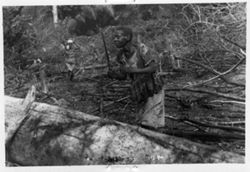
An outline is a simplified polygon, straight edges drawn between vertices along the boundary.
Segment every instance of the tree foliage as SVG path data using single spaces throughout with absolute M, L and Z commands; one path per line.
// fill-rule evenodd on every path
M 224 71 L 228 69 L 240 59 L 244 57 L 244 53 L 241 52 L 241 50 L 245 51 L 246 41 L 246 3 L 224 3 L 222 4 L 188 4 L 183 7 L 181 13 L 185 19 L 182 25 L 182 30 L 184 38 L 195 56 L 195 60 L 201 61 L 208 64 L 212 65 L 211 67 L 217 70 Z
M 42 56 L 57 57 L 60 48 L 60 44 L 73 35 L 80 35 L 84 34 L 95 36 L 99 30 L 106 26 L 121 25 L 128 25 L 132 27 L 136 36 L 140 35 L 143 42 L 151 48 L 155 49 L 159 54 L 164 51 L 168 51 L 175 56 L 182 56 L 191 55 L 199 61 L 221 64 L 221 62 L 233 64 L 239 58 L 244 56 L 240 50 L 245 50 L 246 38 L 246 3 L 220 3 L 215 4 L 169 4 L 141 5 L 99 5 L 95 6 L 91 5 L 77 6 L 58 6 L 58 13 L 60 21 L 58 28 L 54 28 L 52 17 L 52 6 L 4 7 L 4 38 L 5 54 L 11 54 L 6 56 L 13 57 L 36 56 L 41 53 L 41 49 L 45 47 L 47 54 Z M 69 29 L 68 25 L 70 20 L 74 20 L 77 26 L 73 29 L 73 33 L 68 33 Z M 212 66 L 216 68 L 223 70 L 220 66 Z
M 29 17 L 21 14 L 22 7 L 12 7 L 10 8 L 3 8 L 4 26 L 4 45 L 5 61 L 8 65 L 8 62 L 20 62 L 20 67 L 24 67 L 23 64 L 27 59 L 29 55 L 33 55 L 38 44 L 37 43 L 38 40 L 36 36 L 32 22 L 32 18 Z

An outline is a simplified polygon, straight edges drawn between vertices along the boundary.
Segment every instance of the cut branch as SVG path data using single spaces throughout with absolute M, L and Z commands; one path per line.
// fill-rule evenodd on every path
M 185 123 L 185 124 L 190 125 L 199 129 L 202 131 L 205 131 L 199 127 L 203 127 L 213 128 L 229 131 L 240 132 L 245 133 L 245 129 L 240 128 L 236 127 L 232 127 L 222 126 L 215 125 L 207 123 L 204 123 L 197 121 L 189 119 L 185 119 L 177 118 L 167 115 L 165 115 L 165 117 L 170 119 L 173 120 Z
M 200 128 L 201 127 L 197 125 L 184 120 L 179 118 L 174 117 L 169 115 L 165 115 L 166 118 L 179 122 L 181 122 L 188 125 L 196 128 L 201 131 L 205 131 L 204 130 Z
M 119 102 L 126 100 L 130 98 L 130 96 L 126 96 L 126 97 L 121 98 L 110 103 L 102 106 L 103 109 L 112 105 Z M 94 111 L 90 112 L 90 114 L 94 114 L 99 111 L 100 111 L 100 108 L 95 109 Z
M 245 87 L 245 85 L 243 84 L 237 83 L 230 81 L 226 78 L 223 76 L 226 74 L 221 73 L 216 70 L 209 67 L 196 61 L 188 59 L 181 57 L 174 57 L 177 59 L 189 62 L 190 63 L 194 64 L 208 70 L 209 71 L 215 75 L 216 75 L 225 81 L 226 83 L 238 86 Z M 242 60 L 241 62 L 245 59 L 240 59 Z
M 245 102 L 245 99 L 243 98 L 230 95 L 226 94 L 219 93 L 205 90 L 199 89 L 183 88 L 165 88 L 165 91 L 184 91 L 195 92 L 209 94 L 219 97 L 222 97 L 228 99 L 235 100 L 241 102 Z
M 242 46 L 235 42 L 229 39 L 224 36 L 219 36 L 228 42 L 236 46 L 237 47 L 238 47 L 243 50 L 245 51 L 246 49 L 246 47 Z
M 224 49 L 229 52 L 233 54 L 239 59 L 246 57 L 245 56 L 245 52 L 241 49 L 240 48 L 241 52 L 242 53 L 239 53 L 230 49 L 227 48 L 226 45 L 223 44 L 223 41 L 219 40 L 221 41 L 219 42 L 216 40 L 212 38 L 216 44 Z M 219 33 L 218 37 L 220 38 L 221 37 Z
M 167 130 L 162 131 L 166 134 L 172 135 L 175 136 L 188 138 L 193 139 L 199 139 L 197 138 L 204 140 L 215 140 L 217 141 L 218 139 L 231 140 L 243 140 L 245 139 L 245 135 L 232 133 L 227 133 L 229 134 L 223 133 L 224 134 L 211 133 L 197 132 L 189 131 L 171 130 L 173 131 Z
M 245 129 L 236 127 L 235 127 L 219 126 L 207 123 L 204 123 L 197 121 L 189 119 L 183 119 L 186 121 L 196 124 L 200 126 L 212 128 L 223 129 L 221 130 L 232 131 L 245 133 Z
M 238 104 L 245 105 L 245 102 L 231 101 L 218 100 L 209 101 L 212 103 L 224 103 L 222 104 L 227 103 L 231 103 Z
M 107 64 L 98 64 L 100 65 L 96 65 L 88 66 L 84 67 L 84 70 L 96 69 L 100 68 L 104 68 L 108 67 Z
M 245 59 L 245 57 L 241 59 L 240 59 L 237 63 L 228 70 L 222 73 L 221 73 L 218 75 L 209 79 L 205 80 L 195 84 L 191 85 L 188 85 L 184 87 L 188 87 L 199 86 L 212 81 L 223 76 L 224 75 L 228 74 L 238 67 Z
M 197 21 L 192 23 L 183 31 L 185 32 L 195 25 L 198 24 L 203 24 L 217 27 L 219 26 L 223 26 L 224 25 L 220 25 L 205 21 Z
M 233 121 L 229 122 L 220 122 L 216 124 L 220 125 L 245 125 L 245 121 Z

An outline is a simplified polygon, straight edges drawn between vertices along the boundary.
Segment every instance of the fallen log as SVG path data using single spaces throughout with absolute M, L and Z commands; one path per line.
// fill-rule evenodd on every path
M 10 126 L 6 128 L 6 132 L 9 134 L 6 137 L 5 141 L 8 146 L 9 142 L 12 142 L 12 140 L 14 136 L 18 130 L 21 126 L 22 122 L 29 117 L 29 116 L 28 112 L 33 102 L 35 101 L 36 87 L 32 85 L 32 86 L 29 90 L 25 98 L 21 103 L 19 109 L 20 107 L 20 113 L 16 119 L 9 122 L 14 122 L 13 124 L 9 125 Z M 12 114 L 11 114 L 9 115 L 14 115 Z
M 70 110 L 42 103 L 34 102 L 28 112 L 31 115 L 19 129 L 10 145 L 6 146 L 6 161 L 25 166 L 60 165 L 119 164 L 153 164 L 182 163 L 244 163 L 244 156 L 235 153 L 223 151 L 217 148 L 193 142 L 185 139 L 167 135 L 154 131 L 115 121 L 99 119 L 101 118 L 77 111 Z M 14 121 L 20 118 L 20 114 L 22 114 L 21 105 L 22 99 L 5 96 L 5 118 L 6 136 L 8 136 L 8 128 L 16 124 Z

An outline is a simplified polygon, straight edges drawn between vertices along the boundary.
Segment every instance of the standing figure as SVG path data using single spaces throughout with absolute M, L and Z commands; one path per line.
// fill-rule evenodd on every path
M 68 39 L 70 40 L 67 40 L 65 47 L 67 58 L 66 56 L 65 62 L 65 66 L 66 64 L 68 76 L 71 81 L 73 80 L 75 71 L 76 71 L 77 59 L 77 54 L 78 56 L 77 52 L 79 48 L 78 46 L 77 48 L 77 46 L 72 39 Z
M 48 93 L 48 89 L 46 75 L 45 68 L 46 70 L 47 66 L 44 62 L 42 62 L 40 58 L 36 58 L 38 59 L 34 59 L 32 65 L 31 64 L 28 68 L 30 71 L 31 72 L 33 81 L 36 86 L 39 85 L 41 85 L 42 90 L 41 91 L 46 94 Z
M 164 92 L 162 88 L 163 84 L 161 78 L 156 74 L 159 69 L 159 58 L 156 53 L 151 50 L 132 43 L 133 33 L 131 28 L 125 27 L 118 27 L 114 33 L 113 42 L 114 44 L 119 50 L 117 57 L 117 61 L 120 67 L 111 69 L 108 73 L 110 77 L 118 79 L 125 79 L 129 78 L 131 81 L 131 96 L 132 100 L 137 103 L 138 111 L 137 109 L 138 114 L 137 118 L 139 122 L 143 125 L 154 127 L 161 127 L 165 125 L 164 116 Z

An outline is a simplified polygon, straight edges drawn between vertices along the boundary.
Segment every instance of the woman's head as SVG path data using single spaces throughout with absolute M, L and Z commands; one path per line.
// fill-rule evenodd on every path
M 123 26 L 119 26 L 121 27 L 117 27 L 114 34 L 113 41 L 115 45 L 117 48 L 121 48 L 125 46 L 127 43 L 132 41 L 133 36 L 133 32 L 131 28 Z

